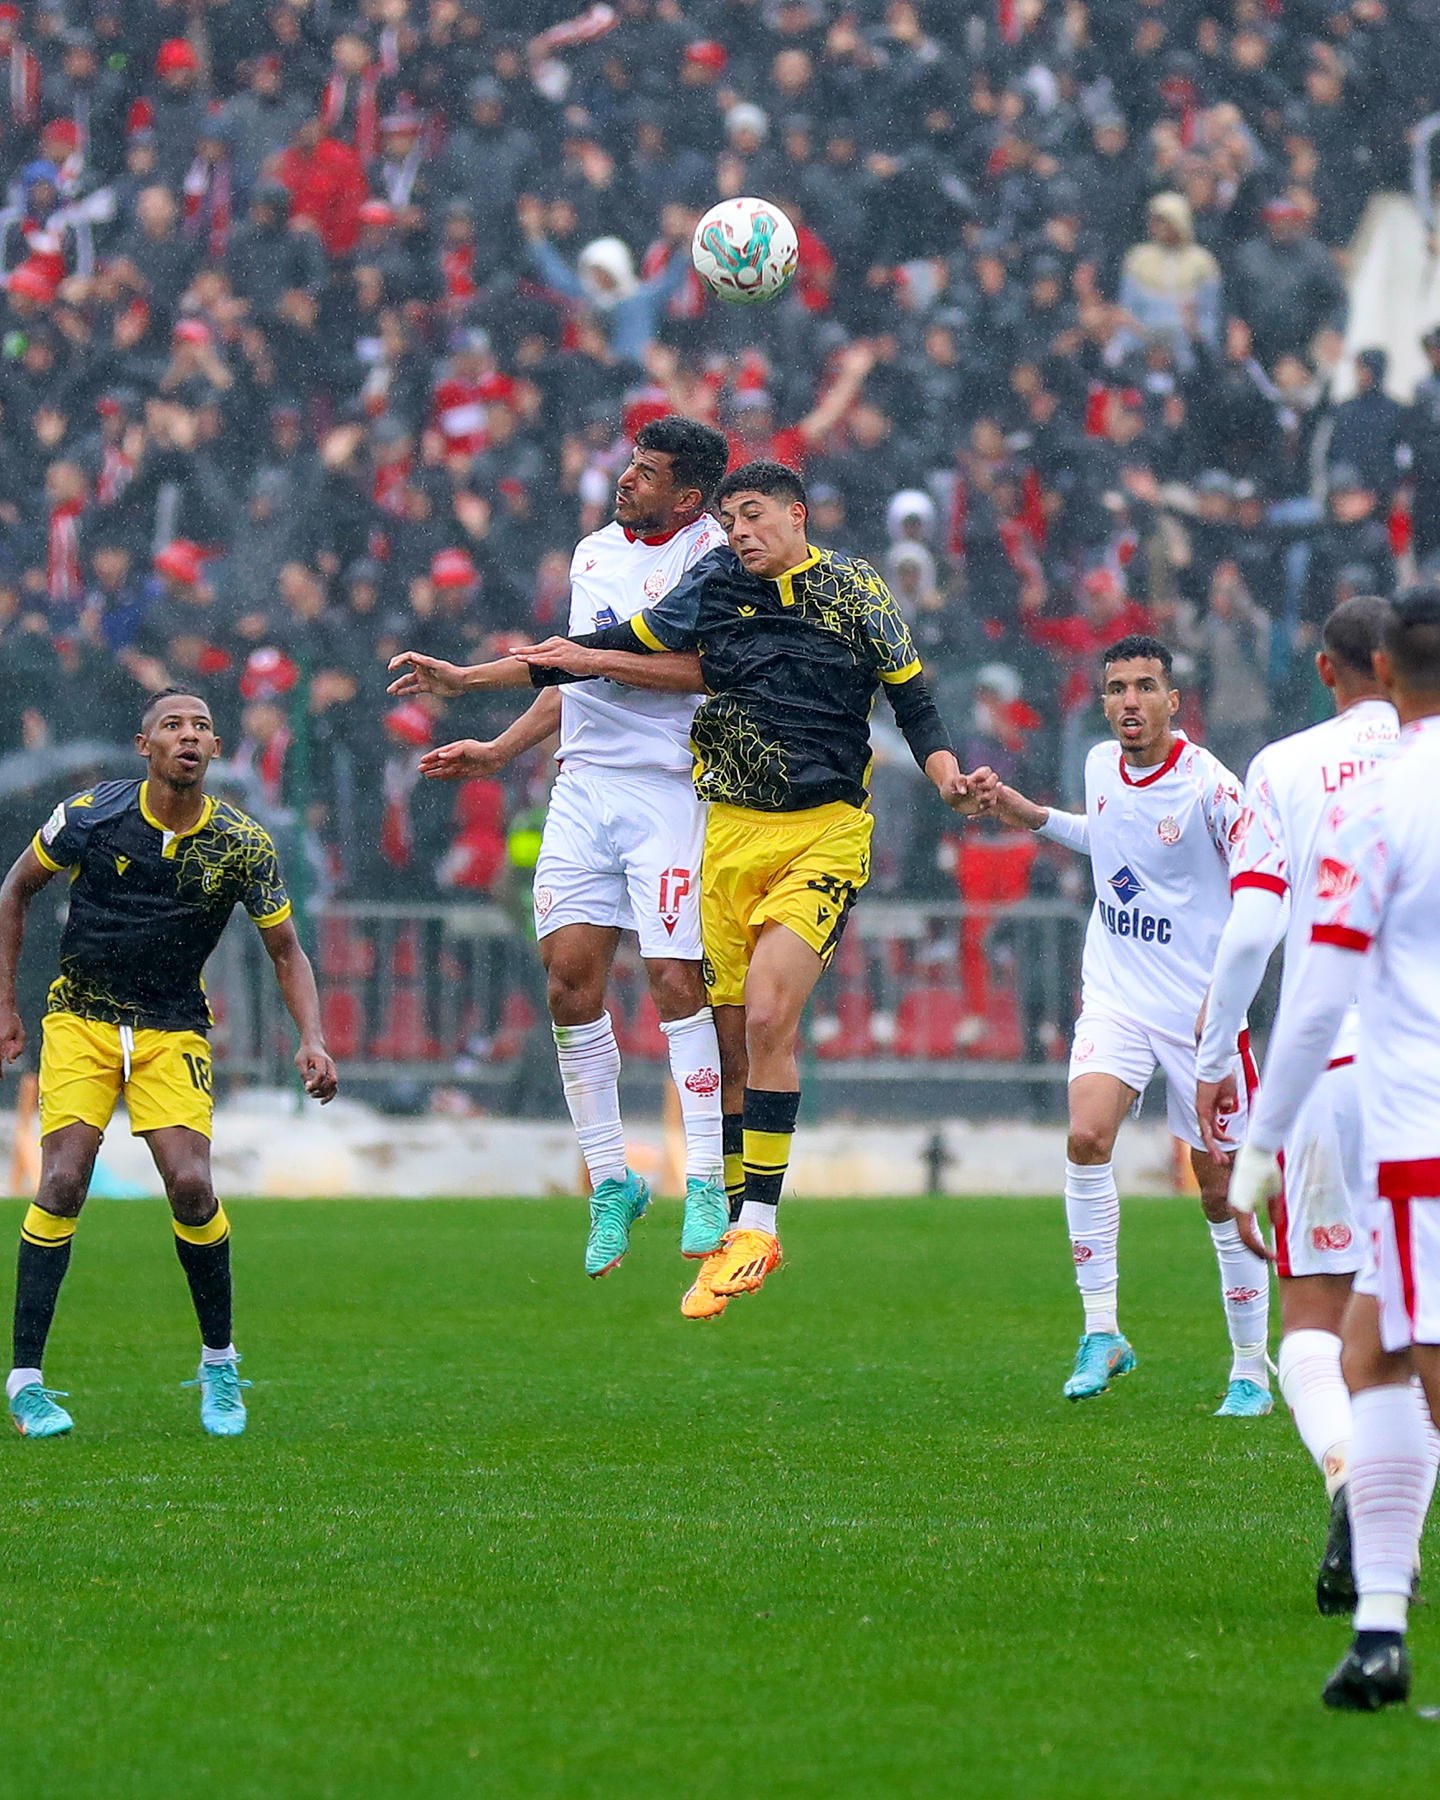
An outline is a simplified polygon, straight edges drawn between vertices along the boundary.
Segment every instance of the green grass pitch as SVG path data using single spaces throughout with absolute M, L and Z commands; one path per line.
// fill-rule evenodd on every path
M 594 1285 L 580 1275 L 584 1209 L 576 1202 L 238 1202 L 231 1209 L 252 1428 L 238 1443 L 203 1438 L 192 1389 L 194 1327 L 159 1203 L 96 1203 L 82 1223 L 46 1376 L 72 1393 L 73 1439 L 4 1446 L 0 1612 L 6 1685 L 0 1794 L 19 1800 L 889 1800 L 962 1795 L 1090 1800 L 1319 1800 L 1362 1791 L 1437 1792 L 1440 1727 L 1418 1709 L 1440 1699 L 1440 1639 L 1430 1607 L 1417 1615 L 1415 1709 L 1374 1718 L 1325 1715 L 1317 1693 L 1348 1632 L 1314 1614 L 1310 1586 L 1323 1528 L 1320 1486 L 1286 1419 L 1213 1421 L 1227 1365 L 1212 1252 L 1194 1204 L 1139 1201 L 1125 1211 L 1123 1310 L 1141 1365 L 1105 1399 L 1074 1408 L 1058 1398 L 1078 1328 L 1058 1202 L 794 1202 L 786 1214 L 789 1268 L 714 1326 L 679 1319 L 678 1207 L 655 1206 L 621 1272 Z M 10 1243 L 22 1208 L 0 1207 Z

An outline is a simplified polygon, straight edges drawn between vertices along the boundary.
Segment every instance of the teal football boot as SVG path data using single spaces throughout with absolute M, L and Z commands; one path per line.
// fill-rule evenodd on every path
M 9 1403 L 13 1423 L 20 1434 L 28 1438 L 47 1438 L 66 1434 L 72 1430 L 73 1420 L 67 1412 L 54 1403 L 57 1397 L 68 1397 L 63 1391 L 46 1389 L 39 1383 L 33 1382 L 19 1390 Z
M 1257 1417 L 1267 1415 L 1273 1411 L 1273 1398 L 1268 1389 L 1247 1378 L 1239 1378 L 1230 1380 L 1224 1400 L 1213 1415 L 1217 1417 Z
M 628 1169 L 624 1180 L 609 1180 L 599 1184 L 590 1201 L 591 1225 L 585 1252 L 585 1272 L 589 1277 L 599 1279 L 618 1266 L 628 1250 L 630 1226 L 646 1212 L 650 1198 L 650 1190 L 645 1180 Z
M 1063 1389 L 1064 1396 L 1074 1401 L 1097 1396 L 1107 1391 L 1112 1378 L 1128 1373 L 1135 1368 L 1137 1359 L 1126 1338 L 1119 1333 L 1087 1333 L 1080 1338 L 1074 1368 Z
M 680 1253 L 685 1258 L 702 1259 L 712 1254 L 719 1248 L 721 1239 L 730 1227 L 728 1198 L 720 1181 L 690 1177 L 687 1183 Z
M 237 1359 L 215 1364 L 201 1363 L 196 1380 L 181 1385 L 199 1387 L 201 1391 L 201 1420 L 204 1430 L 210 1435 L 233 1437 L 243 1434 L 247 1423 L 247 1411 L 240 1392 L 252 1386 L 251 1382 L 238 1378 Z

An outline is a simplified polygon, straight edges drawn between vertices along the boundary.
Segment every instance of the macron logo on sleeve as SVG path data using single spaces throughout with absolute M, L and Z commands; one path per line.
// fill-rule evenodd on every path
M 1128 866 L 1123 866 L 1107 880 L 1122 906 L 1131 904 L 1144 890 L 1143 885 Z

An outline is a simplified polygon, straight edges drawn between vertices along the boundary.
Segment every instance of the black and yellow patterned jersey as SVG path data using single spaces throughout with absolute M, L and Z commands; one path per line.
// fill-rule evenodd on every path
M 748 573 L 731 549 L 719 548 L 700 560 L 665 596 L 626 623 L 576 640 L 605 648 L 654 651 L 697 649 L 709 696 L 699 705 L 692 728 L 696 788 L 701 798 L 768 812 L 795 812 L 839 801 L 863 807 L 870 756 L 869 717 L 877 691 L 883 684 L 918 762 L 950 744 L 932 705 L 905 619 L 885 583 L 867 562 L 809 545 L 807 559 L 775 580 Z M 536 669 L 531 676 L 538 684 L 556 673 Z
M 148 809 L 146 781 L 107 781 L 61 803 L 33 839 L 34 852 L 47 869 L 71 873 L 69 912 L 60 947 L 60 975 L 50 989 L 49 1010 L 136 1028 L 205 1031 L 212 1022 L 200 975 L 238 903 L 258 926 L 274 926 L 291 916 L 272 838 L 255 820 L 227 802 L 208 795 L 198 824 L 182 834 L 171 833 Z

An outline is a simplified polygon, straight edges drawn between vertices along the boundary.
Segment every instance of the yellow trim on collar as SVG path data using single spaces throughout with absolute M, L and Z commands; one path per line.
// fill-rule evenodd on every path
M 141 783 L 139 791 L 139 806 L 143 819 L 155 829 L 161 832 L 163 840 L 162 857 L 171 858 L 175 856 L 177 843 L 182 839 L 196 834 L 210 822 L 217 804 L 216 798 L 210 795 L 205 796 L 201 816 L 194 825 L 182 832 L 171 832 L 151 811 L 148 804 L 148 779 Z
M 795 575 L 815 565 L 820 559 L 820 550 L 807 544 L 808 557 L 791 569 L 786 571 L 776 578 L 782 604 L 786 606 L 794 605 L 793 579 Z

